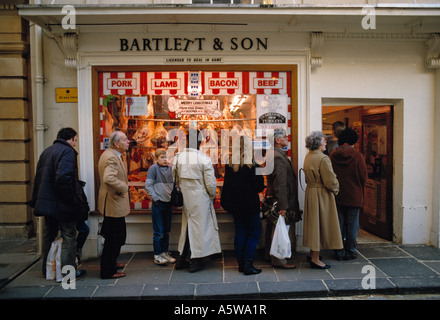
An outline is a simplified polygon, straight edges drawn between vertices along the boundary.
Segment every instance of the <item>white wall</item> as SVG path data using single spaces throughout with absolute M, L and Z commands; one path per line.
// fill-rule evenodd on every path
M 53 38 L 44 33 L 43 40 L 43 60 L 45 80 L 44 87 L 44 123 L 49 127 L 45 133 L 44 140 L 45 148 L 51 145 L 55 139 L 59 130 L 64 127 L 72 127 L 78 132 L 78 103 L 57 103 L 55 92 L 56 88 L 77 88 L 77 73 L 75 69 L 69 69 L 64 66 L 64 56 L 61 49 Z M 79 137 L 79 145 L 82 137 Z
M 380 40 L 346 40 L 326 39 L 324 46 L 323 66 L 312 72 L 310 89 L 311 95 L 311 113 L 313 117 L 313 129 L 321 129 L 320 116 L 322 101 L 334 100 L 349 101 L 394 102 L 394 176 L 393 180 L 394 224 L 394 241 L 409 244 L 428 243 L 431 226 L 433 203 L 432 204 L 434 123 L 434 72 L 424 67 L 424 41 Z

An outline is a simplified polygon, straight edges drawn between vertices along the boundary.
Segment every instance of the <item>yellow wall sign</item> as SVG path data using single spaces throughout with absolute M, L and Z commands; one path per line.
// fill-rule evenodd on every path
M 56 88 L 56 102 L 59 103 L 69 103 L 78 102 L 78 89 L 76 88 Z

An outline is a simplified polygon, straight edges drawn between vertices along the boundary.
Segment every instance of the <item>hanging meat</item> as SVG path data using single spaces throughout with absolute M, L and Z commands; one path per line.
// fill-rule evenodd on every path
M 162 121 L 157 123 L 156 128 L 151 138 L 151 140 L 155 147 L 160 148 L 166 148 L 167 146 L 167 130 L 163 127 L 164 122 Z

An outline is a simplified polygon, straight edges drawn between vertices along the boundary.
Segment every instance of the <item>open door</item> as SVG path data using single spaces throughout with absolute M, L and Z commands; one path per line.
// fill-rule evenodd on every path
M 363 209 L 360 213 L 359 221 L 362 228 L 387 240 L 392 240 L 392 181 L 393 169 L 392 164 L 393 156 L 392 151 L 393 139 L 392 135 L 393 129 L 393 111 L 391 106 L 385 106 L 362 110 L 361 123 L 362 121 L 361 149 L 366 161 L 368 173 L 368 180 L 365 187 L 365 201 Z

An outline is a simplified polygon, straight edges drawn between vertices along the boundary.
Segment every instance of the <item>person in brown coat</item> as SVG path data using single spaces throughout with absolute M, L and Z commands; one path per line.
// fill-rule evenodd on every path
M 273 135 L 273 142 L 274 146 L 268 152 L 266 156 L 268 163 L 271 163 L 266 167 L 274 169 L 271 173 L 267 172 L 267 187 L 266 196 L 273 196 L 278 202 L 279 214 L 285 216 L 289 210 L 299 211 L 299 206 L 297 188 L 297 178 L 292 164 L 282 149 L 288 145 L 288 137 L 284 129 L 275 129 Z M 278 268 L 291 269 L 296 267 L 293 263 L 288 263 L 286 259 L 279 259 L 273 256 L 270 256 L 271 261 L 273 266 Z M 268 255 L 275 227 L 270 221 L 267 221 L 266 230 L 266 250 Z M 289 223 L 293 225 L 290 221 Z
M 319 131 L 314 131 L 306 139 L 306 147 L 309 151 L 304 160 L 304 172 L 307 185 L 305 194 L 304 211 L 304 245 L 310 249 L 310 254 L 307 260 L 309 261 L 312 268 L 321 269 L 328 269 L 330 266 L 321 261 L 319 255 L 319 251 L 323 249 L 339 249 L 343 248 L 335 199 L 335 195 L 339 193 L 339 184 L 335 174 L 333 171 L 330 159 L 323 152 L 326 147 L 326 142 L 325 135 Z
M 343 256 L 344 250 L 336 250 L 335 255 L 338 260 L 349 260 L 357 258 L 356 249 L 356 239 L 359 227 L 359 213 L 364 201 L 364 187 L 367 180 L 367 170 L 365 160 L 361 153 L 357 151 L 354 147 L 359 137 L 355 130 L 347 128 L 339 135 L 339 147 L 334 150 L 330 156 L 332 163 L 334 172 L 336 173 L 340 186 L 340 191 L 336 197 L 336 201 L 342 237 L 345 238 L 344 249 L 345 249 L 345 256 Z
M 130 213 L 129 192 L 127 172 L 127 168 L 121 156 L 128 150 L 130 141 L 122 131 L 116 131 L 111 134 L 109 143 L 110 147 L 104 151 L 99 160 L 98 166 L 100 181 L 100 185 L 98 199 L 98 211 L 105 216 L 101 228 L 101 234 L 105 239 L 104 245 L 101 258 L 101 278 L 106 279 L 112 279 L 124 277 L 126 273 L 116 272 L 125 266 L 117 263 L 117 258 L 120 254 L 120 250 L 126 239 L 126 228 L 125 217 Z

